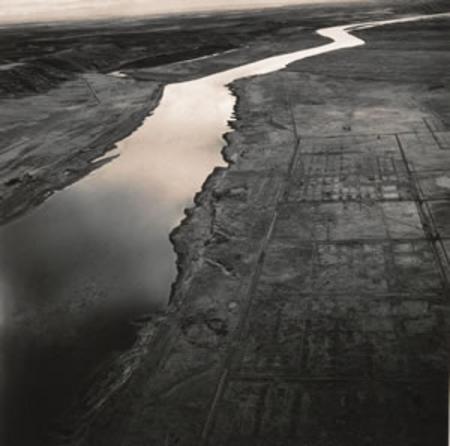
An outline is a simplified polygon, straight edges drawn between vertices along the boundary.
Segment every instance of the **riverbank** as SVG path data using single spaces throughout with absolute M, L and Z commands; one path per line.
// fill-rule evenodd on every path
M 237 113 L 239 117 L 224 153 L 231 167 L 214 171 L 196 200 L 197 207 L 172 237 L 179 254 L 181 271 L 172 308 L 161 324 L 142 362 L 126 386 L 111 399 L 89 429 L 86 444 L 249 444 L 297 444 L 299 440 L 317 444 L 447 444 L 447 357 L 446 320 L 449 265 L 446 220 L 449 208 L 446 180 L 450 161 L 448 112 L 449 78 L 445 70 L 448 47 L 441 35 L 448 32 L 448 20 L 438 22 L 400 25 L 360 32 L 368 46 L 295 63 L 280 72 L 237 82 L 233 88 L 239 99 Z M 409 52 L 426 41 L 426 53 Z M 423 70 L 424 60 L 433 69 Z
M 10 221 L 37 205 L 57 191 L 76 181 L 101 165 L 92 162 L 113 148 L 114 144 L 136 130 L 157 105 L 165 85 L 197 78 L 281 53 L 319 45 L 327 40 L 314 35 L 314 30 L 325 24 L 341 23 L 342 15 L 350 13 L 350 8 L 337 8 L 309 7 L 301 17 L 285 11 L 238 13 L 225 17 L 214 15 L 203 18 L 184 17 L 180 19 L 166 18 L 150 21 L 133 21 L 122 23 L 67 24 L 51 27 L 33 26 L 1 29 L 2 42 L 0 53 L 7 62 L 0 74 L 0 131 L 2 150 L 0 157 L 0 224 Z M 368 20 L 393 13 L 384 6 L 375 9 L 363 6 L 351 14 L 354 20 Z M 119 70 L 129 77 L 115 77 L 108 74 Z M 204 57 L 218 52 L 217 56 Z
M 326 41 L 313 33 L 317 28 L 350 21 L 364 21 L 391 16 L 396 13 L 439 12 L 444 7 L 438 2 L 426 5 L 391 5 L 387 2 L 374 5 L 315 6 L 248 13 L 233 13 L 227 16 L 185 17 L 178 19 L 170 18 L 112 23 L 68 24 L 49 26 L 33 25 L 0 29 L 2 40 L 0 51 L 6 64 L 0 65 L 0 136 L 3 144 L 0 159 L 0 224 L 10 221 L 40 203 L 56 191 L 67 186 L 98 167 L 93 161 L 113 147 L 115 143 L 134 131 L 158 104 L 164 84 L 189 80 L 282 53 L 319 45 Z M 119 70 L 130 76 L 126 78 L 107 75 Z M 183 42 L 183 49 L 179 48 L 179 41 Z M 218 52 L 217 56 L 203 58 Z M 205 39 L 202 33 L 209 33 Z
M 26 139 L 23 144 L 40 144 L 32 150 L 18 146 L 13 164 L 4 167 L 16 180 L 8 181 L 9 198 L 3 202 L 5 219 L 18 215 L 41 197 L 49 199 L 41 206 L 0 231 L 2 268 L 14 298 L 7 301 L 9 315 L 3 334 L 8 365 L 6 369 L 9 384 L 7 393 L 9 426 L 22 426 L 26 422 L 29 429 L 21 429 L 18 444 L 47 437 L 48 423 L 56 423 L 74 398 L 83 391 L 97 368 L 117 371 L 111 365 L 122 352 L 128 359 L 139 329 L 132 321 L 168 303 L 171 279 L 165 271 L 176 267 L 169 241 L 169 232 L 182 219 L 184 206 L 188 205 L 215 164 L 201 171 L 205 156 L 193 150 L 193 160 L 187 159 L 178 167 L 176 158 L 172 157 L 171 166 L 167 166 L 168 153 L 158 147 L 157 128 L 141 142 L 137 131 L 137 144 L 143 143 L 141 155 L 130 159 L 133 144 L 127 138 L 119 164 L 130 165 L 124 174 L 114 162 L 94 172 L 101 164 L 111 161 L 110 155 L 97 159 L 104 151 L 113 147 L 115 139 L 139 126 L 145 114 L 158 103 L 162 85 L 152 81 L 137 81 L 130 77 L 119 77 L 90 73 L 78 81 L 68 82 L 46 94 L 33 97 L 34 111 L 53 100 L 49 116 L 31 113 L 26 129 L 33 139 Z M 91 175 L 52 198 L 46 196 L 90 171 Z M 176 217 L 157 214 L 158 199 L 164 209 L 173 205 L 180 208 Z M 313 45 L 322 39 L 305 33 L 296 49 Z M 211 156 L 220 164 L 220 130 L 210 142 L 219 146 Z M 186 198 L 180 184 L 183 180 L 198 185 Z M 25 98 L 14 102 L 22 117 L 31 99 Z M 66 107 L 68 97 L 74 102 L 77 94 L 85 95 L 79 107 Z M 240 60 L 256 58 L 261 52 L 245 49 Z M 169 181 L 164 190 L 156 179 L 164 172 Z M 178 134 L 169 127 L 179 123 L 169 119 L 167 136 Z M 21 411 L 30 399 L 29 414 Z M 166 250 L 170 251 L 170 265 L 166 265 Z M 103 172 L 111 170 L 111 175 L 104 179 Z M 226 116 L 220 124 L 226 130 Z M 161 270 L 160 278 L 150 281 Z M 176 116 L 176 97 L 172 107 Z M 144 164 L 148 166 L 143 172 L 139 168 Z M 11 429 L 10 438 L 18 434 Z M 161 168 L 156 162 L 163 157 Z M 200 169 L 202 176 L 194 175 Z M 172 170 L 181 175 L 171 175 Z
M 253 285 L 252 274 L 267 237 L 277 200 L 277 193 L 286 181 L 286 172 L 300 133 L 310 137 L 324 132 L 323 123 L 327 125 L 328 136 L 356 134 L 368 127 L 369 111 L 357 119 L 353 114 L 354 107 L 375 99 L 389 84 L 392 73 L 383 73 L 387 85 L 375 84 L 368 97 L 363 95 L 348 103 L 348 92 L 372 76 L 370 60 L 365 60 L 354 77 L 356 84 L 345 84 L 346 72 L 332 81 L 327 75 L 315 76 L 316 61 L 308 72 L 285 76 L 285 72 L 269 76 L 270 81 L 254 79 L 240 83 L 233 88 L 239 100 L 237 131 L 228 136 L 231 144 L 226 150 L 226 158 L 234 163 L 230 170 L 219 169 L 207 182 L 197 200 L 197 206 L 183 226 L 172 235 L 178 252 L 180 273 L 168 319 L 163 319 L 157 332 L 151 323 L 141 333 L 143 341 L 125 355 L 125 361 L 110 367 L 106 382 L 106 395 L 114 394 L 115 386 L 129 378 L 130 369 L 138 368 L 137 381 L 153 373 L 167 375 L 161 381 L 155 380 L 136 402 L 126 393 L 123 402 L 113 402 L 108 410 L 128 413 L 127 405 L 158 404 L 161 389 L 170 389 L 169 394 L 184 401 L 162 407 L 163 424 L 149 434 L 144 426 L 155 413 L 144 410 L 134 418 L 135 427 L 129 427 L 130 419 L 115 415 L 111 418 L 118 421 L 112 432 L 118 433 L 132 443 L 141 441 L 140 435 L 156 435 L 152 440 L 160 444 L 177 435 L 163 430 L 174 416 L 178 421 L 186 406 L 195 407 L 195 402 L 189 404 L 190 393 L 183 396 L 185 376 L 205 378 L 207 385 L 199 394 L 199 404 L 204 404 L 209 385 L 213 385 L 216 378 L 213 364 L 221 361 L 230 336 L 242 315 L 241 299 L 245 300 Z M 89 75 L 83 94 L 90 93 L 92 103 L 103 89 L 111 96 L 112 84 L 121 89 L 119 82 L 125 82 L 134 102 L 128 103 L 124 96 L 114 95 L 109 109 L 98 108 L 92 119 L 101 118 L 116 106 L 125 108 L 125 113 L 146 106 L 145 114 L 150 111 L 144 98 L 139 97 L 138 90 L 145 88 L 153 106 L 157 103 L 161 80 L 173 73 L 174 80 L 196 71 L 199 63 L 215 70 L 226 60 L 232 64 L 252 54 L 244 51 L 215 58 L 211 61 L 195 62 L 195 71 L 184 63 L 170 68 L 127 70 L 128 79 L 109 78 L 104 75 Z M 382 95 L 379 101 L 389 105 L 388 112 L 382 107 L 377 110 L 381 117 L 376 130 L 382 135 L 399 116 L 407 113 L 403 129 L 410 130 L 410 123 L 421 122 L 422 116 L 417 110 L 417 101 L 412 108 L 411 96 L 416 98 L 417 90 L 391 88 L 386 96 Z M 422 92 L 421 100 L 431 111 L 427 120 L 437 113 L 445 117 L 445 101 L 438 107 L 445 75 L 428 73 L 431 81 L 429 97 Z M 406 84 L 424 82 L 423 77 L 411 82 L 410 71 L 417 59 L 411 58 L 405 68 L 403 80 Z M 172 350 L 162 370 L 154 364 L 167 347 Z M 270 48 L 269 41 L 264 52 L 254 49 L 258 57 L 279 51 L 282 46 Z M 133 381 L 124 392 L 140 393 L 142 382 Z M 317 38 L 308 34 L 301 41 L 306 46 L 313 46 Z M 96 425 L 91 432 L 93 444 L 99 444 L 96 435 L 104 435 Z M 131 130 L 140 123 L 136 116 L 125 125 Z M 104 135 L 108 135 L 116 122 L 112 118 L 105 127 Z M 398 94 L 401 100 L 399 109 L 388 100 Z M 90 394 L 87 405 L 98 404 L 98 395 Z M 79 127 L 75 135 L 63 131 L 69 138 L 82 136 L 84 128 Z M 431 135 L 445 142 L 445 131 L 440 130 Z M 172 338 L 181 343 L 173 359 Z M 182 441 L 189 443 L 198 432 L 194 430 Z M 40 389 L 48 389 L 45 378 L 41 375 Z M 151 83 L 134 83 L 139 76 Z M 71 118 L 66 117 L 63 125 L 72 126 Z M 150 347 L 149 359 L 143 355 L 144 349 Z M 334 60 L 336 71 L 341 66 L 339 58 Z M 21 185 L 13 179 L 8 187 Z M 105 378 L 98 378 L 100 386 L 105 385 Z M 352 54 L 347 65 L 354 67 Z M 405 50 L 396 55 L 404 57 L 408 54 Z M 148 343 L 158 333 L 154 344 Z M 107 142 L 111 145 L 116 133 Z M 62 430 L 70 430 L 69 423 Z M 211 288 L 217 291 L 212 297 Z M 56 145 L 53 153 L 59 153 Z

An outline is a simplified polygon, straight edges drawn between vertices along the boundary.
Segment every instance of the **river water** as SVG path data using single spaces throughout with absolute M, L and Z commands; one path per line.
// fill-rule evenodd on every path
M 225 165 L 221 155 L 224 133 L 230 131 L 229 122 L 232 118 L 235 101 L 227 85 L 240 78 L 270 73 L 282 69 L 291 62 L 346 48 L 361 46 L 365 42 L 348 32 L 386 24 L 417 20 L 437 16 L 427 16 L 326 28 L 317 32 L 331 41 L 317 47 L 269 58 L 192 81 L 168 85 L 156 110 L 135 133 L 119 143 L 114 153 L 118 157 L 70 187 L 56 194 L 39 207 L 0 230 L 0 248 L 2 301 L 12 327 L 17 326 L 23 333 L 13 336 L 23 348 L 23 358 L 19 352 L 13 370 L 19 380 L 26 380 L 30 355 L 43 361 L 55 351 L 62 352 L 62 364 L 50 366 L 64 372 L 64 352 L 67 347 L 85 352 L 87 343 L 100 345 L 90 353 L 92 362 L 109 350 L 125 348 L 134 339 L 127 320 L 142 311 L 166 307 L 176 271 L 174 254 L 168 235 L 183 219 L 185 207 L 192 205 L 194 196 L 215 166 Z M 48 369 L 41 364 L 42 370 L 37 376 L 48 375 Z M 36 379 L 34 385 L 45 385 Z M 41 395 L 31 392 L 31 398 Z
M 161 307 L 167 303 L 171 284 L 175 276 L 175 257 L 167 234 L 181 222 L 186 207 L 191 205 L 194 196 L 215 166 L 225 165 L 221 156 L 224 133 L 230 131 L 229 122 L 232 118 L 235 101 L 227 85 L 240 78 L 268 73 L 282 69 L 291 62 L 346 48 L 363 45 L 364 41 L 352 35 L 348 31 L 439 16 L 416 17 L 327 28 L 317 31 L 321 36 L 331 39 L 330 43 L 309 49 L 273 57 L 192 81 L 168 85 L 156 110 L 134 134 L 117 144 L 116 159 L 63 191 L 57 193 L 45 203 L 22 218 L 2 228 L 0 232 L 0 246 L 3 260 L 2 281 L 7 302 L 20 303 L 19 313 L 23 314 L 29 304 L 39 301 L 39 313 L 47 308 L 46 302 L 55 299 L 61 304 L 71 307 L 82 292 L 84 302 L 105 300 L 106 305 L 126 299 Z

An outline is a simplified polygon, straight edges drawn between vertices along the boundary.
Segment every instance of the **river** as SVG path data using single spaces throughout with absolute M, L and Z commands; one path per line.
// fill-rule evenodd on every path
M 0 230 L 0 248 L 2 301 L 7 313 L 5 325 L 24 332 L 12 337 L 19 340 L 14 369 L 18 381 L 27 379 L 30 356 L 44 361 L 54 353 L 61 353 L 59 366 L 64 374 L 64 350 L 67 346 L 85 351 L 87 343 L 92 346 L 92 362 L 110 351 L 124 349 L 134 341 L 133 333 L 127 322 L 139 312 L 165 308 L 176 273 L 175 256 L 168 235 L 181 221 L 186 207 L 192 206 L 194 197 L 214 167 L 225 165 L 220 153 L 224 144 L 223 135 L 229 131 L 236 100 L 227 86 L 234 81 L 245 77 L 265 74 L 282 69 L 292 62 L 330 52 L 364 45 L 364 41 L 349 32 L 377 26 L 450 15 L 442 14 L 356 24 L 321 29 L 317 33 L 331 41 L 320 46 L 269 58 L 192 81 L 168 85 L 156 110 L 135 133 L 118 143 L 114 153 L 117 157 L 75 184 L 57 193 L 40 206 Z M 41 392 L 29 396 L 35 398 L 45 391 L 46 383 L 34 378 L 33 385 L 44 387 Z M 49 370 L 41 364 L 42 370 L 36 377 L 43 377 Z

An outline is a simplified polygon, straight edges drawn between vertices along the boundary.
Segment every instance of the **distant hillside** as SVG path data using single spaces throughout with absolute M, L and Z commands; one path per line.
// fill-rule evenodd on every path
M 116 22 L 97 22 L 7 27 L 0 30 L 0 97 L 13 97 L 44 92 L 62 82 L 73 79 L 80 73 L 91 72 L 105 73 L 125 68 L 146 68 L 198 57 L 247 45 L 260 38 L 275 38 L 279 32 L 297 27 L 317 28 L 347 21 L 360 20 L 394 14 L 427 14 L 450 10 L 448 0 L 409 0 L 369 1 L 347 3 L 340 5 L 312 5 L 251 12 L 212 14 L 200 17 L 184 16 L 159 19 Z

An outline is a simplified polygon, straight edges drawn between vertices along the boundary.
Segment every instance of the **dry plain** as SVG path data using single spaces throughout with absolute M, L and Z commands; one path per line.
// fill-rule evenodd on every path
M 238 100 L 233 132 L 228 134 L 224 155 L 230 167 L 217 169 L 207 180 L 182 225 L 170 235 L 178 256 L 178 275 L 168 311 L 143 322 L 119 349 L 112 340 L 125 322 L 115 314 L 100 323 L 97 317 L 85 322 L 86 337 L 75 334 L 55 344 L 61 329 L 48 333 L 44 316 L 31 312 L 32 325 L 17 311 L 5 330 L 6 383 L 10 384 L 7 402 L 9 428 L 5 431 L 8 446 L 28 444 L 145 445 L 360 445 L 445 445 L 447 441 L 447 311 L 450 248 L 449 213 L 450 164 L 449 19 L 382 27 L 356 33 L 367 45 L 291 64 L 285 70 L 236 82 L 232 87 Z M 292 19 L 292 13 L 257 15 L 253 25 L 262 29 L 246 39 L 240 34 L 228 46 L 205 50 L 231 52 L 187 63 L 177 54 L 175 63 L 140 61 L 138 65 L 123 64 L 81 70 L 38 91 L 24 90 L 1 99 L 2 152 L 0 163 L 2 178 L 1 220 L 7 223 L 110 159 L 91 163 L 118 141 L 136 129 L 157 104 L 164 84 L 214 72 L 279 53 L 323 43 L 312 31 L 323 26 L 415 12 L 441 12 L 439 3 L 434 7 L 324 10 Z M 108 364 L 89 379 L 88 393 L 83 393 L 86 378 L 105 355 Z M 100 346 L 88 346 L 100 333 L 108 333 Z M 118 68 L 129 76 L 121 79 L 107 74 Z M 271 19 L 277 32 L 264 34 Z

